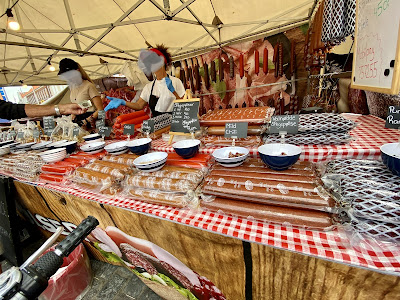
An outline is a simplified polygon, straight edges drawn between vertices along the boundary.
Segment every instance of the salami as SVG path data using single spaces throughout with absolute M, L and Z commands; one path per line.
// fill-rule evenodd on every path
M 265 46 L 263 56 L 263 70 L 264 74 L 267 74 L 268 72 L 268 50 Z
M 219 66 L 219 80 L 222 81 L 224 80 L 224 63 L 220 55 L 218 60 Z
M 243 54 L 240 54 L 239 59 L 239 70 L 240 78 L 243 78 L 244 74 L 244 58 Z
M 158 272 L 154 266 L 138 251 L 133 247 L 130 245 L 126 243 L 121 243 L 120 245 L 120 249 L 123 256 L 129 263 L 136 267 L 140 267 L 146 270 L 149 274 L 154 275 L 158 274 Z
M 234 77 L 234 60 L 233 56 L 230 56 L 229 58 L 229 62 L 230 78 L 233 79 Z
M 255 64 L 255 74 L 258 75 L 259 73 L 259 51 L 257 50 L 256 49 L 254 54 Z
M 209 89 L 210 85 L 210 80 L 209 75 L 208 64 L 206 63 L 205 62 L 203 67 L 204 69 L 204 78 L 206 89 Z
M 214 82 L 216 82 L 216 69 L 215 62 L 213 59 L 211 62 L 211 71 L 210 69 L 211 80 Z

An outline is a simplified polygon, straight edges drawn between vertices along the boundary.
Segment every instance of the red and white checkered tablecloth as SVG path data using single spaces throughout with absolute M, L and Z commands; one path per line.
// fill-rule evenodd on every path
M 335 146 L 327 145 L 307 145 L 301 146 L 303 150 L 299 160 L 318 162 L 319 161 L 346 158 L 369 159 L 379 159 L 380 155 L 380 146 L 386 143 L 395 142 L 399 141 L 400 133 L 398 130 L 390 129 L 386 129 L 384 120 L 374 116 L 370 115 L 342 114 L 345 118 L 353 120 L 359 125 L 350 132 L 353 139 L 349 144 Z M 173 148 L 166 142 L 161 139 L 159 139 L 152 142 L 152 149 L 156 151 L 173 152 Z M 200 153 L 205 153 L 210 154 L 218 147 L 210 148 L 200 147 Z M 257 148 L 253 148 L 249 151 L 253 156 L 257 155 Z
M 42 186 L 55 191 L 70 194 L 93 201 L 134 211 L 140 213 L 200 229 L 227 236 L 291 251 L 354 266 L 363 267 L 400 276 L 400 246 L 392 246 L 386 249 L 382 248 L 373 250 L 360 247 L 353 247 L 346 235 L 339 233 L 339 230 L 327 231 L 313 231 L 293 227 L 261 222 L 207 211 L 194 211 L 147 203 L 122 197 L 109 197 L 80 188 L 39 183 L 27 183 Z

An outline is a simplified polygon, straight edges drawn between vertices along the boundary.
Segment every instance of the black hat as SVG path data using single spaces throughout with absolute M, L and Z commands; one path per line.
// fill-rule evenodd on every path
M 65 58 L 61 60 L 59 64 L 59 70 L 58 75 L 59 75 L 65 72 L 72 70 L 78 70 L 78 64 L 74 60 L 67 58 Z

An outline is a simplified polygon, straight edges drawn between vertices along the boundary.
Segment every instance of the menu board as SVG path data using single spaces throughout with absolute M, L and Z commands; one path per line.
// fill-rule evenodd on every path
M 398 94 L 400 89 L 400 11 L 400 1 L 396 0 L 357 0 L 357 11 L 353 65 L 352 80 L 352 88 L 361 89 L 391 94 Z
M 47 135 L 50 135 L 55 127 L 55 123 L 54 118 L 53 116 L 49 116 L 47 117 L 43 117 L 43 123 L 44 131 L 45 131 Z
M 172 114 L 171 131 L 173 132 L 190 133 L 200 130 L 200 126 L 198 118 L 199 100 L 188 99 L 186 102 L 185 100 L 175 101 Z

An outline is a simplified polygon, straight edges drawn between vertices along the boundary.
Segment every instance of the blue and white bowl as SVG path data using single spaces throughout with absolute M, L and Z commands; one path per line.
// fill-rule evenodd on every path
M 133 163 L 137 169 L 138 169 L 145 172 L 151 172 L 160 170 L 165 164 L 167 160 L 168 154 L 165 152 L 153 152 L 141 156 L 137 158 L 133 161 Z
M 109 144 L 103 148 L 110 154 L 113 155 L 117 155 L 125 153 L 128 151 L 127 142 L 128 141 L 120 141 L 122 142 L 118 142 L 110 144 Z
M 249 150 L 247 148 L 241 147 L 223 147 L 225 148 L 218 149 L 214 151 L 212 155 L 213 155 L 214 159 L 221 165 L 225 167 L 236 167 L 241 165 L 245 161 L 249 154 Z M 239 153 L 243 155 L 236 157 L 229 157 L 230 154 L 236 154 Z
M 46 148 L 46 146 L 52 143 L 51 141 L 45 141 L 41 142 L 31 146 L 31 149 L 34 150 L 42 150 Z
M 14 140 L 8 140 L 10 141 L 6 141 L 0 142 L 0 147 L 2 147 L 6 145 L 8 145 L 14 143 Z
M 85 152 L 91 154 L 95 154 L 100 152 L 103 151 L 103 150 L 105 146 L 105 142 L 88 142 L 90 143 L 86 143 L 80 146 L 80 149 Z
M 187 159 L 190 158 L 194 157 L 198 152 L 200 147 L 200 140 L 192 139 L 188 139 L 186 140 L 182 140 L 177 142 L 172 145 L 176 153 L 183 158 Z
M 60 145 L 60 147 L 66 148 L 67 153 L 70 154 L 74 152 L 76 150 L 77 146 L 77 141 L 69 141 L 67 142 L 66 142 Z
M 22 150 L 27 151 L 25 150 L 30 150 L 32 146 L 36 144 L 36 142 L 32 142 L 28 143 L 20 144 L 15 147 L 17 151 L 18 150 Z
M 63 143 L 68 142 L 68 140 L 62 140 L 54 142 L 53 142 L 47 145 L 46 144 L 46 148 L 51 149 L 59 148 Z
M 274 170 L 285 170 L 289 168 L 296 163 L 299 158 L 302 151 L 300 147 L 290 144 L 270 143 L 272 144 L 266 144 L 259 147 L 258 150 L 260 156 L 263 162 L 270 168 Z
M 10 147 L 8 145 L 4 145 L 0 147 L 0 156 L 2 156 L 10 153 Z
M 16 145 L 17 146 L 21 143 L 17 142 L 12 142 L 14 143 L 11 143 L 7 146 L 9 146 L 11 151 L 14 151 L 16 149 Z
M 400 176 L 400 147 L 399 143 L 389 143 L 381 146 L 380 148 L 382 161 L 391 172 L 395 175 Z
M 83 139 L 88 143 L 89 142 L 98 142 L 102 140 L 102 138 L 100 134 L 96 133 L 92 134 L 84 136 L 83 135 Z
M 63 160 L 66 156 L 67 155 L 66 150 L 65 148 L 55 148 L 57 149 L 53 149 L 45 151 L 39 154 L 44 161 L 48 163 L 52 163 L 57 162 Z
M 152 139 L 150 138 L 139 138 L 141 139 L 136 139 L 128 142 L 127 145 L 128 149 L 133 153 L 138 155 L 142 155 L 148 153 L 149 150 L 151 145 Z

